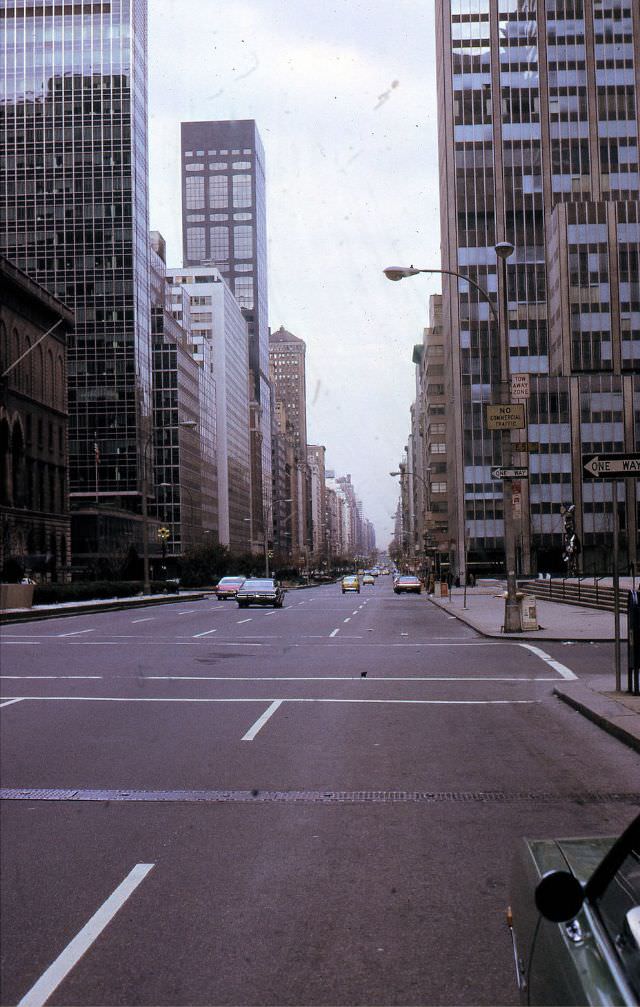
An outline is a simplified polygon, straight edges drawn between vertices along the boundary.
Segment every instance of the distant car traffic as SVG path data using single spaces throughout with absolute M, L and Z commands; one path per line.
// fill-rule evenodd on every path
M 246 607 L 252 604 L 261 605 L 270 605 L 277 608 L 282 608 L 284 600 L 284 590 L 274 578 L 251 578 L 246 580 L 237 592 L 236 599 L 240 608 Z
M 241 576 L 225 576 L 219 581 L 215 589 L 215 593 L 218 600 L 232 599 L 236 597 L 238 589 L 245 583 L 245 577 Z
M 515 860 L 512 876 L 511 901 L 507 916 L 512 936 L 517 979 L 521 1003 L 539 1005 L 563 1004 L 636 1005 L 640 1002 L 640 816 L 637 816 L 621 837 L 525 840 Z
M 342 593 L 349 591 L 353 591 L 360 592 L 360 581 L 357 575 L 347 575 L 342 578 L 341 586 L 342 588 Z
M 394 582 L 394 592 L 398 594 L 401 593 L 415 593 L 420 594 L 422 590 L 422 584 L 418 577 L 411 575 L 404 575 L 398 577 Z
M 375 578 L 373 573 L 368 572 L 363 575 L 362 581 L 363 585 L 371 585 L 375 586 Z

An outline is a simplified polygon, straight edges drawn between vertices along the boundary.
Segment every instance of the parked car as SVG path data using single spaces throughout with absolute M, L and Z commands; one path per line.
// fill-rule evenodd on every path
M 225 576 L 219 581 L 215 589 L 215 593 L 218 600 L 232 599 L 236 597 L 238 589 L 244 584 L 246 578 L 242 576 Z
M 394 582 L 394 592 L 398 594 L 401 593 L 416 593 L 420 594 L 422 590 L 422 584 L 418 577 L 411 575 L 404 575 L 397 578 Z
M 637 1005 L 640 1001 L 640 814 L 619 837 L 525 840 L 515 859 L 511 884 L 511 904 L 506 914 L 512 937 L 517 979 L 521 1003 L 540 1005 L 562 1004 Z
M 363 585 L 371 585 L 375 586 L 375 576 L 371 573 L 368 572 L 363 575 L 362 581 Z
M 282 608 L 284 600 L 284 590 L 274 578 L 252 578 L 245 580 L 243 584 L 237 591 L 236 598 L 240 609 L 252 604 L 263 605 L 270 605 L 277 608 Z
M 347 575 L 342 578 L 341 586 L 343 594 L 348 591 L 353 591 L 360 592 L 360 581 L 357 575 Z

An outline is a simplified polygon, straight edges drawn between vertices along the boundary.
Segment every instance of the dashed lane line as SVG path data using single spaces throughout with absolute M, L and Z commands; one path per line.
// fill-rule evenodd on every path
M 336 636 L 339 632 L 339 628 L 335 628 L 329 635 L 329 637 L 332 638 Z
M 57 638 L 72 637 L 77 636 L 97 631 L 93 628 L 87 629 L 65 633 L 56 634 Z
M 42 1007 L 69 973 L 81 959 L 155 865 L 151 863 L 138 863 L 129 873 L 30 989 L 19 1002 L 18 1007 Z
M 132 620 L 130 624 L 136 624 L 145 622 L 150 621 L 154 621 L 156 617 L 147 617 L 145 618 Z
M 252 617 L 251 617 L 237 621 L 237 625 L 240 625 L 252 621 Z
M 215 629 L 208 630 L 194 635 L 193 639 L 201 638 L 215 633 L 219 630 Z

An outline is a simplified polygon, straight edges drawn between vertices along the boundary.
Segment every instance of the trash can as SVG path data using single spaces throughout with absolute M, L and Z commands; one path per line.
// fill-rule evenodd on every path
M 627 639 L 628 661 L 628 692 L 634 695 L 640 695 L 640 591 L 629 591 L 627 597 Z
M 521 627 L 523 631 L 531 631 L 539 629 L 537 618 L 537 608 L 535 596 L 525 594 L 520 598 L 521 614 Z

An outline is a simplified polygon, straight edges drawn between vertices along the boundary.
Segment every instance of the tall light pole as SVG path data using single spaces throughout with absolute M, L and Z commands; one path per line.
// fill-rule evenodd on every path
M 510 242 L 498 242 L 494 247 L 501 266 L 499 285 L 502 295 L 499 302 L 499 313 L 497 313 L 489 293 L 472 278 L 455 270 L 439 268 L 423 268 L 396 266 L 387 267 L 382 271 L 389 280 L 396 281 L 422 273 L 450 275 L 461 279 L 476 289 L 487 303 L 497 328 L 499 339 L 500 361 L 500 403 L 508 402 L 510 393 L 509 381 L 510 375 L 508 325 L 508 301 L 506 261 L 515 249 Z M 520 632 L 522 628 L 520 608 L 517 599 L 515 567 L 515 538 L 513 521 L 511 480 L 503 478 L 503 533 L 507 587 L 505 599 L 504 632 Z M 502 465 L 505 469 L 511 465 L 511 430 L 502 430 Z
M 406 476 L 413 478 L 417 478 L 424 486 L 426 496 L 430 497 L 430 492 L 428 484 L 424 477 L 413 471 L 405 470 L 406 471 L 398 470 L 396 471 L 392 471 L 388 474 L 392 477 L 400 477 L 401 480 Z M 424 472 L 431 472 L 431 467 L 424 467 Z

